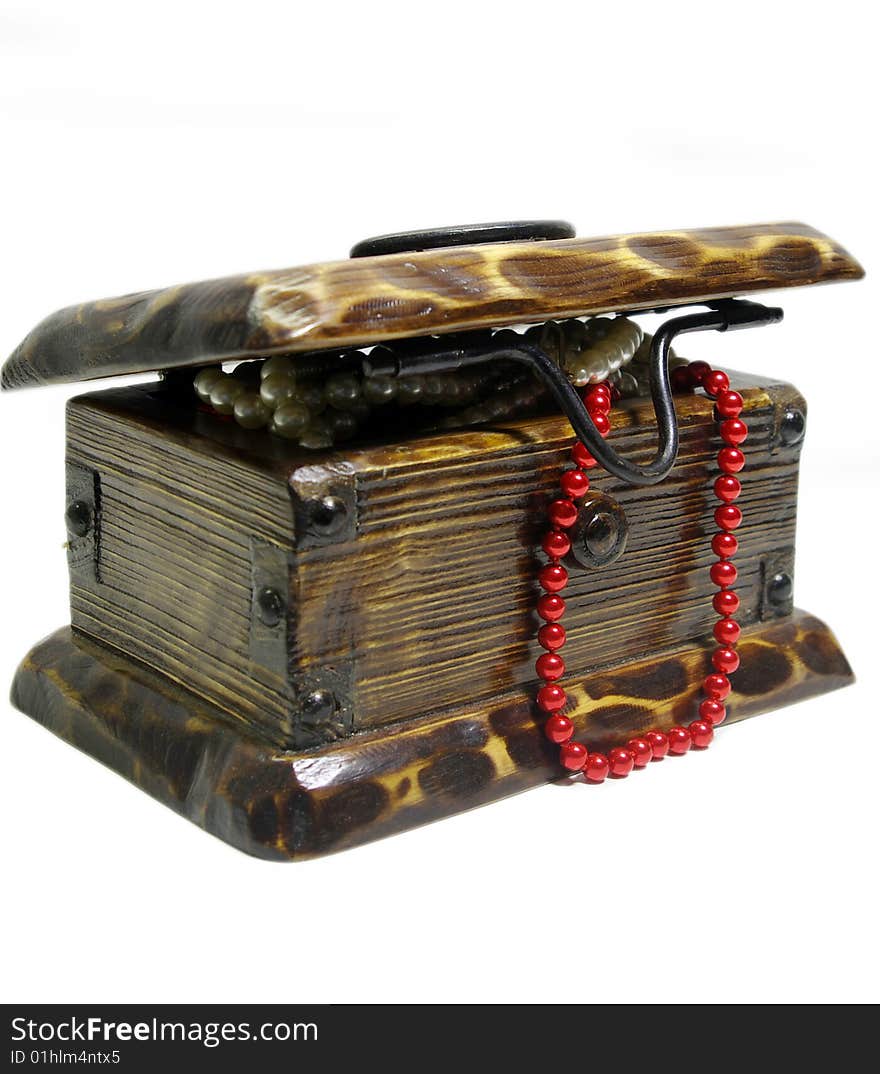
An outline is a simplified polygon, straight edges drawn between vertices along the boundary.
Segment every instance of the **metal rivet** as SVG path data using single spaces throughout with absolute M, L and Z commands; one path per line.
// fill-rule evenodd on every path
M 603 558 L 611 552 L 618 540 L 620 528 L 613 513 L 599 509 L 585 526 L 582 537 L 583 542 L 588 551 L 597 558 Z
M 76 537 L 83 537 L 91 530 L 92 520 L 92 511 L 89 505 L 83 501 L 78 500 L 71 503 L 67 508 L 65 515 L 68 530 Z
M 772 577 L 767 587 L 767 598 L 770 604 L 777 608 L 783 608 L 790 604 L 793 598 L 793 581 L 792 576 L 784 572 L 779 572 Z
M 269 587 L 264 587 L 257 592 L 256 602 L 259 617 L 264 626 L 275 627 L 282 619 L 285 612 L 285 606 L 282 596 L 276 589 Z
M 582 501 L 575 524 L 570 529 L 571 545 L 571 557 L 581 566 L 587 568 L 597 568 L 606 566 L 618 559 L 626 549 L 628 534 L 628 523 L 625 512 L 618 502 L 603 494 L 591 491 Z
M 337 701 L 333 693 L 324 689 L 315 689 L 306 694 L 302 699 L 301 704 L 302 713 L 308 723 L 319 723 L 328 720 L 337 710 Z
M 804 413 L 799 409 L 793 407 L 787 409 L 781 421 L 779 432 L 779 441 L 786 446 L 794 446 L 802 441 L 805 433 L 806 419 Z
M 330 495 L 308 500 L 309 516 L 313 527 L 323 535 L 330 536 L 338 532 L 344 527 L 348 510 L 344 501 L 338 497 Z

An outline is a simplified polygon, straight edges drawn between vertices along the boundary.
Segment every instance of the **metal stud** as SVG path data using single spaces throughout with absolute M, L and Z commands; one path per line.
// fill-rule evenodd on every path
M 272 627 L 277 626 L 284 616 L 285 608 L 284 601 L 278 590 L 271 587 L 263 587 L 258 592 L 256 598 L 257 609 L 260 620 L 265 626 Z
M 790 447 L 800 443 L 803 439 L 805 434 L 806 418 L 802 410 L 791 406 L 786 411 L 782 419 L 779 430 L 779 440 L 782 445 Z
M 331 536 L 339 532 L 346 525 L 347 506 L 341 498 L 331 495 L 325 496 L 308 501 L 308 509 L 312 526 L 314 530 L 326 536 Z
M 336 711 L 338 706 L 336 698 L 331 691 L 323 689 L 315 689 L 306 694 L 302 699 L 301 704 L 302 715 L 306 723 L 311 725 L 320 724 L 330 719 Z
M 572 544 L 570 556 L 583 568 L 596 568 L 608 566 L 623 554 L 627 545 L 629 527 L 625 512 L 619 503 L 605 494 L 591 491 L 582 500 L 577 520 L 570 530 Z
M 790 574 L 783 572 L 777 572 L 770 580 L 767 587 L 767 600 L 776 610 L 785 608 L 791 604 L 793 597 L 793 580 Z
M 74 500 L 67 508 L 65 515 L 67 528 L 71 534 L 77 537 L 83 537 L 91 530 L 92 520 L 92 511 L 89 505 L 81 500 Z

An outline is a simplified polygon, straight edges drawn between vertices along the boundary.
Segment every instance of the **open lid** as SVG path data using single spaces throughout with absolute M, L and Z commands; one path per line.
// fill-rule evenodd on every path
M 651 309 L 736 296 L 759 291 L 861 278 L 863 269 L 848 252 L 822 233 L 797 222 L 582 239 L 563 221 L 544 221 L 454 228 L 369 239 L 355 247 L 350 259 L 195 283 L 72 306 L 50 315 L 25 338 L 1 369 L 3 389 L 201 365 L 286 352 L 309 352 L 366 346 L 390 340 L 604 313 Z

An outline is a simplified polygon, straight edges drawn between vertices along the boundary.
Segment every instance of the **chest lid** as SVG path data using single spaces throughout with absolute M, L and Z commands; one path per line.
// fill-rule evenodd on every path
M 718 300 L 768 290 L 861 278 L 863 270 L 855 259 L 829 237 L 799 222 L 578 239 L 571 226 L 557 220 L 452 228 L 371 239 L 354 246 L 349 259 L 199 282 L 76 305 L 51 314 L 27 336 L 2 367 L 2 389 L 173 369 L 285 353 L 328 352 L 405 338 L 431 336 L 611 312 L 619 313 Z

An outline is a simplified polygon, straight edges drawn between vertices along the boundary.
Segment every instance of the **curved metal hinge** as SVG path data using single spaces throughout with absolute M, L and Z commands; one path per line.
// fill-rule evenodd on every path
M 578 392 L 560 367 L 542 349 L 526 339 L 499 347 L 490 341 L 483 344 L 447 349 L 437 349 L 437 340 L 431 340 L 432 350 L 371 354 L 364 361 L 364 374 L 401 376 L 446 371 L 502 358 L 526 365 L 544 383 L 569 419 L 576 434 L 594 457 L 608 472 L 632 485 L 644 486 L 658 483 L 671 471 L 678 453 L 679 434 L 668 370 L 669 353 L 673 340 L 680 335 L 706 330 L 723 331 L 775 324 L 783 319 L 783 310 L 745 300 L 728 299 L 706 304 L 709 308 L 706 312 L 682 315 L 664 322 L 653 336 L 649 364 L 651 393 L 658 429 L 658 447 L 654 458 L 644 466 L 637 465 L 622 457 L 608 445 L 596 428 Z

